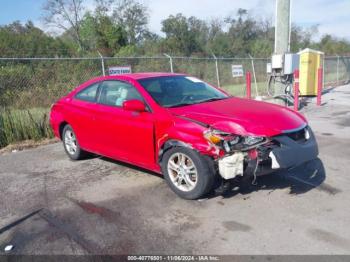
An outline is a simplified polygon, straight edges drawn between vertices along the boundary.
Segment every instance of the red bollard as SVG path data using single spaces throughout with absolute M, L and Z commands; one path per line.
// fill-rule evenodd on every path
M 321 104 L 321 100 L 323 85 L 323 68 L 318 68 L 318 80 L 317 97 L 317 106 L 320 106 Z
M 299 71 L 297 68 L 294 72 L 294 110 L 297 111 L 298 111 L 299 107 Z
M 246 95 L 248 99 L 251 99 L 251 75 L 250 71 L 247 71 L 246 74 Z

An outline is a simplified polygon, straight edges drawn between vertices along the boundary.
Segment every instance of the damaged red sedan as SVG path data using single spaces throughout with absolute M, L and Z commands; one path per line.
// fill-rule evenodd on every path
M 69 157 L 74 160 L 82 159 L 89 152 L 125 162 L 163 174 L 171 189 L 180 196 L 186 199 L 198 199 L 212 190 L 219 180 L 223 183 L 239 178 L 253 177 L 282 169 L 289 169 L 316 158 L 318 154 L 318 147 L 312 131 L 302 115 L 287 108 L 268 103 L 234 97 L 196 78 L 182 74 L 156 73 L 137 73 L 117 76 L 110 76 L 95 78 L 83 84 L 54 104 L 51 111 L 50 120 L 55 135 L 63 141 L 64 148 Z

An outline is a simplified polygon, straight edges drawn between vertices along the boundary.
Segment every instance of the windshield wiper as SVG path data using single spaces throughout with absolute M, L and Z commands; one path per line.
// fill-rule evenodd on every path
M 195 103 L 192 102 L 190 103 L 182 103 L 169 106 L 167 107 L 170 108 L 179 107 L 188 105 L 192 105 Z
M 221 97 L 223 98 L 215 97 L 217 98 L 212 98 L 199 101 L 195 102 L 198 103 L 202 103 L 215 101 L 222 100 L 229 98 L 230 97 Z
M 202 103 L 215 101 L 222 100 L 230 98 L 230 96 L 226 97 L 222 97 L 222 98 L 217 97 L 203 100 L 190 102 L 182 103 L 169 106 L 167 107 L 171 108 L 184 106 L 188 105 L 192 105 Z

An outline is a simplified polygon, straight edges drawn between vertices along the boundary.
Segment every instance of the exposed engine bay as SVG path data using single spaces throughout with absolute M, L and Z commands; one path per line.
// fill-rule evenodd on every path
M 241 151 L 235 150 L 232 152 L 227 153 L 223 157 L 218 159 L 218 170 L 221 177 L 227 180 L 236 178 L 238 176 L 256 176 L 268 174 L 280 169 L 289 169 L 316 158 L 318 154 L 318 147 L 312 130 L 307 126 L 296 130 L 284 132 L 280 135 L 265 139 L 254 146 Z

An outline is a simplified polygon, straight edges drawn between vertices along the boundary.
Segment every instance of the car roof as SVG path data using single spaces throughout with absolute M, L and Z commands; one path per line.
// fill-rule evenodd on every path
M 138 79 L 151 78 L 156 77 L 173 76 L 181 76 L 185 74 L 172 73 L 160 72 L 145 72 L 143 73 L 135 73 L 125 74 L 122 76 L 126 76 L 132 78 L 136 80 Z
M 122 80 L 120 81 L 127 80 L 135 80 L 151 78 L 157 77 L 178 76 L 186 76 L 186 74 L 177 73 L 157 72 L 147 72 L 143 73 L 136 73 L 124 74 L 112 76 L 101 76 L 93 78 L 76 87 L 73 92 L 74 93 L 78 92 L 88 86 L 97 82 L 108 80 Z
M 135 80 L 150 78 L 158 77 L 177 76 L 184 76 L 185 74 L 174 73 L 158 72 L 145 72 L 141 73 L 135 73 L 121 74 L 121 75 L 98 77 L 91 80 L 108 80 L 124 78 L 124 79 L 127 78 Z

